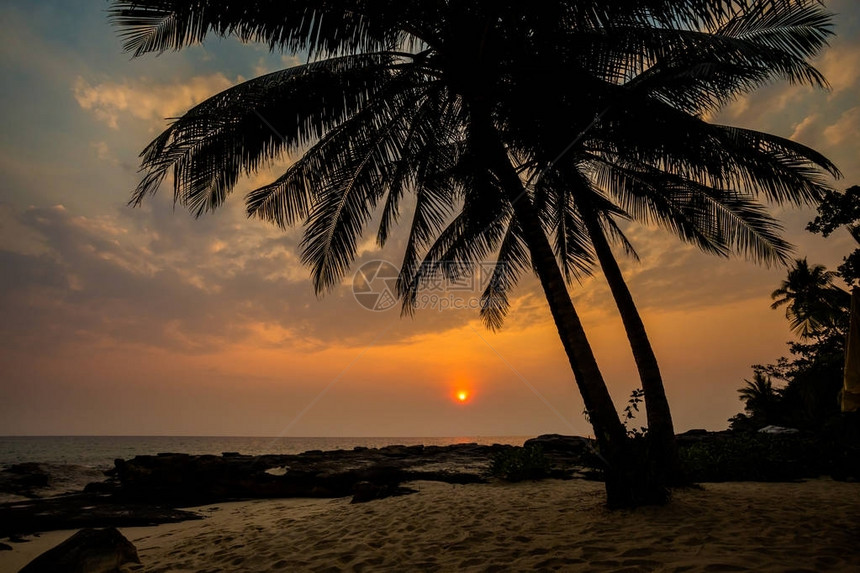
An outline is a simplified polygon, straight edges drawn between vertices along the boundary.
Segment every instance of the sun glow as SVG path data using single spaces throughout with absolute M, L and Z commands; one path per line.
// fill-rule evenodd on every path
M 462 390 L 460 390 L 456 392 L 455 396 L 457 401 L 461 403 L 465 403 L 468 399 L 469 395 L 468 391 Z

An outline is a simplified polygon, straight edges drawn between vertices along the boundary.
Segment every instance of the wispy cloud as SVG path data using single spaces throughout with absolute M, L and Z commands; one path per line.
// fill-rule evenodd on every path
M 95 118 L 114 129 L 120 128 L 120 118 L 133 118 L 151 123 L 155 127 L 163 127 L 165 119 L 178 117 L 195 105 L 242 80 L 230 81 L 222 72 L 205 76 L 195 76 L 186 80 L 169 84 L 161 84 L 145 78 L 118 82 L 104 82 L 93 85 L 84 78 L 79 76 L 72 87 L 73 94 L 80 107 L 91 112 Z

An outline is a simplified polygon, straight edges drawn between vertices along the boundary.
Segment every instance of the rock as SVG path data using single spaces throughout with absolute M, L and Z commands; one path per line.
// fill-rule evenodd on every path
M 116 485 L 115 497 L 127 502 L 168 504 L 179 508 L 238 499 L 282 497 L 350 497 L 357 482 L 367 481 L 380 486 L 395 488 L 404 481 L 426 479 L 458 483 L 482 482 L 495 450 L 503 446 L 478 446 L 473 444 L 431 448 L 420 446 L 392 446 L 376 449 L 337 450 L 328 452 L 310 451 L 294 455 L 231 456 L 179 455 L 138 456 L 128 461 L 117 460 L 112 475 Z
M 53 573 L 57 572 L 78 573 L 108 573 L 118 571 L 120 566 L 126 563 L 140 563 L 136 548 L 116 528 L 94 529 L 81 529 L 70 538 L 39 556 L 22 569 L 19 573 Z
M 694 444 L 716 442 L 730 438 L 733 432 L 727 430 L 719 431 L 710 431 L 702 429 L 692 429 L 680 434 L 676 435 L 676 442 L 679 447 L 683 447 Z
M 38 490 L 49 488 L 50 482 L 50 478 L 48 472 L 43 468 L 41 464 L 29 462 L 10 465 L 0 473 L 0 492 L 27 497 L 36 497 L 39 495 Z
M 419 455 L 423 452 L 424 446 L 422 445 L 411 446 L 397 445 L 392 445 L 379 448 L 378 451 L 386 456 L 399 457 L 406 457 L 412 455 Z
M 537 446 L 541 447 L 544 453 L 559 452 L 579 455 L 584 453 L 592 447 L 591 442 L 585 438 L 577 436 L 568 436 L 556 434 L 546 434 L 527 440 L 522 447 L 533 447 Z
M 8 551 L 12 550 L 12 547 L 9 545 L 4 543 L 0 543 L 0 551 Z
M 116 488 L 116 484 L 108 482 L 92 482 L 85 485 L 84 489 L 84 493 L 97 494 L 109 494 L 115 492 Z
M 351 504 L 362 503 L 394 496 L 405 495 L 418 491 L 410 488 L 399 487 L 397 484 L 378 484 L 367 481 L 362 481 L 355 484 Z
M 691 429 L 679 435 L 685 436 L 689 436 L 706 435 L 710 433 L 708 430 L 704 429 Z
M 12 541 L 28 541 L 18 536 L 35 532 L 65 529 L 77 529 L 87 527 L 126 527 L 156 525 L 162 523 L 171 523 L 202 518 L 195 513 L 150 505 L 120 503 L 109 497 L 86 494 L 75 494 L 50 498 L 29 500 L 25 503 L 15 502 L 0 504 L 0 538 L 7 537 Z
M 758 429 L 759 433 L 770 434 L 796 434 L 800 432 L 798 429 L 793 428 L 789 428 L 775 425 L 769 425 Z
M 362 481 L 357 483 L 356 483 L 353 489 L 353 497 L 350 503 L 362 503 L 377 499 L 379 498 L 380 491 L 380 487 L 368 481 Z

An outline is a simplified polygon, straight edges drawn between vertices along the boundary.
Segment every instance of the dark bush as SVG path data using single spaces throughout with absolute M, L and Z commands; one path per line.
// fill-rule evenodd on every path
M 542 479 L 548 476 L 550 472 L 550 464 L 540 446 L 513 447 L 498 453 L 493 457 L 491 468 L 492 475 L 504 480 L 514 482 L 526 480 Z
M 828 458 L 826 450 L 821 448 L 820 440 L 804 435 L 777 435 L 743 432 L 738 432 L 693 443 L 680 448 L 679 453 L 683 469 L 692 481 L 781 481 L 815 477 L 828 473 Z

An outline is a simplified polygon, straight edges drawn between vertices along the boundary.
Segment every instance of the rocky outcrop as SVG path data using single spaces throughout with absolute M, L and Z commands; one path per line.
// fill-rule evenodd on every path
M 0 496 L 13 499 L 18 497 L 31 498 L 49 497 L 71 492 L 80 492 L 87 482 L 103 478 L 103 472 L 95 468 L 68 464 L 56 464 L 28 462 L 9 465 L 0 470 Z
M 38 463 L 26 462 L 28 463 L 20 463 L 9 466 L 0 471 L 0 493 L 8 494 L 26 497 L 38 497 L 38 490 L 46 489 L 49 485 L 49 476 L 47 471 Z
M 582 456 L 586 455 L 595 447 L 594 441 L 578 436 L 570 436 L 555 434 L 545 434 L 525 441 L 524 447 L 540 447 L 545 454 L 560 454 L 569 458 L 573 461 L 580 460 Z
M 358 499 L 384 497 L 387 492 L 396 492 L 399 485 L 407 481 L 428 480 L 455 483 L 471 483 L 487 481 L 494 456 L 514 448 L 507 445 L 458 444 L 449 446 L 389 446 L 381 448 L 356 448 L 352 450 L 312 451 L 294 455 L 245 456 L 232 452 L 220 456 L 165 453 L 154 456 L 138 456 L 130 460 L 116 460 L 108 482 L 90 488 L 127 502 L 159 503 L 179 507 L 200 505 L 234 499 L 285 497 L 342 497 L 355 495 L 357 484 L 363 483 Z M 541 447 L 550 462 L 553 476 L 572 474 L 591 450 L 591 442 L 583 438 L 547 434 L 526 442 Z
M 126 503 L 119 502 L 108 497 L 89 494 L 76 494 L 50 498 L 0 504 L 0 538 L 11 537 L 45 531 L 64 529 L 76 529 L 84 527 L 121 527 L 144 526 L 184 521 L 201 517 L 194 513 L 157 505 Z
M 220 456 L 173 453 L 139 456 L 129 460 L 116 460 L 105 481 L 90 483 L 84 493 L 0 504 L 0 537 L 55 529 L 145 525 L 198 518 L 196 514 L 172 509 L 242 499 L 297 497 L 351 497 L 358 503 L 412 492 L 402 486 L 405 482 L 427 480 L 461 484 L 487 481 L 494 458 L 515 448 L 508 445 L 457 444 L 449 446 L 391 446 L 380 448 L 357 447 L 352 450 L 310 451 L 301 454 L 250 456 L 228 451 Z M 540 445 L 550 463 L 548 475 L 555 477 L 571 477 L 590 447 L 586 439 L 549 435 L 528 442 Z M 30 468 L 36 476 L 37 468 Z
M 493 455 L 512 446 L 479 446 L 474 443 L 450 446 L 391 446 L 377 449 L 357 448 L 353 450 L 313 451 L 295 455 L 244 456 L 233 453 L 221 456 L 176 454 L 166 453 L 153 456 L 138 456 L 130 460 L 117 460 L 109 481 L 97 487 L 123 501 L 170 504 L 178 507 L 199 505 L 233 499 L 284 497 L 342 497 L 353 495 L 357 484 L 364 482 L 374 485 L 377 491 L 396 491 L 397 486 L 405 481 L 432 480 L 453 483 L 471 483 L 485 481 Z
M 94 529 L 81 529 L 68 539 L 39 556 L 22 569 L 19 573 L 112 573 L 118 571 L 121 566 L 127 563 L 141 563 L 135 547 L 116 528 Z
M 413 489 L 398 486 L 395 484 L 380 484 L 364 481 L 355 484 L 353 488 L 353 496 L 351 502 L 353 504 L 360 503 L 364 503 L 375 500 L 400 495 L 406 495 L 417 491 Z

